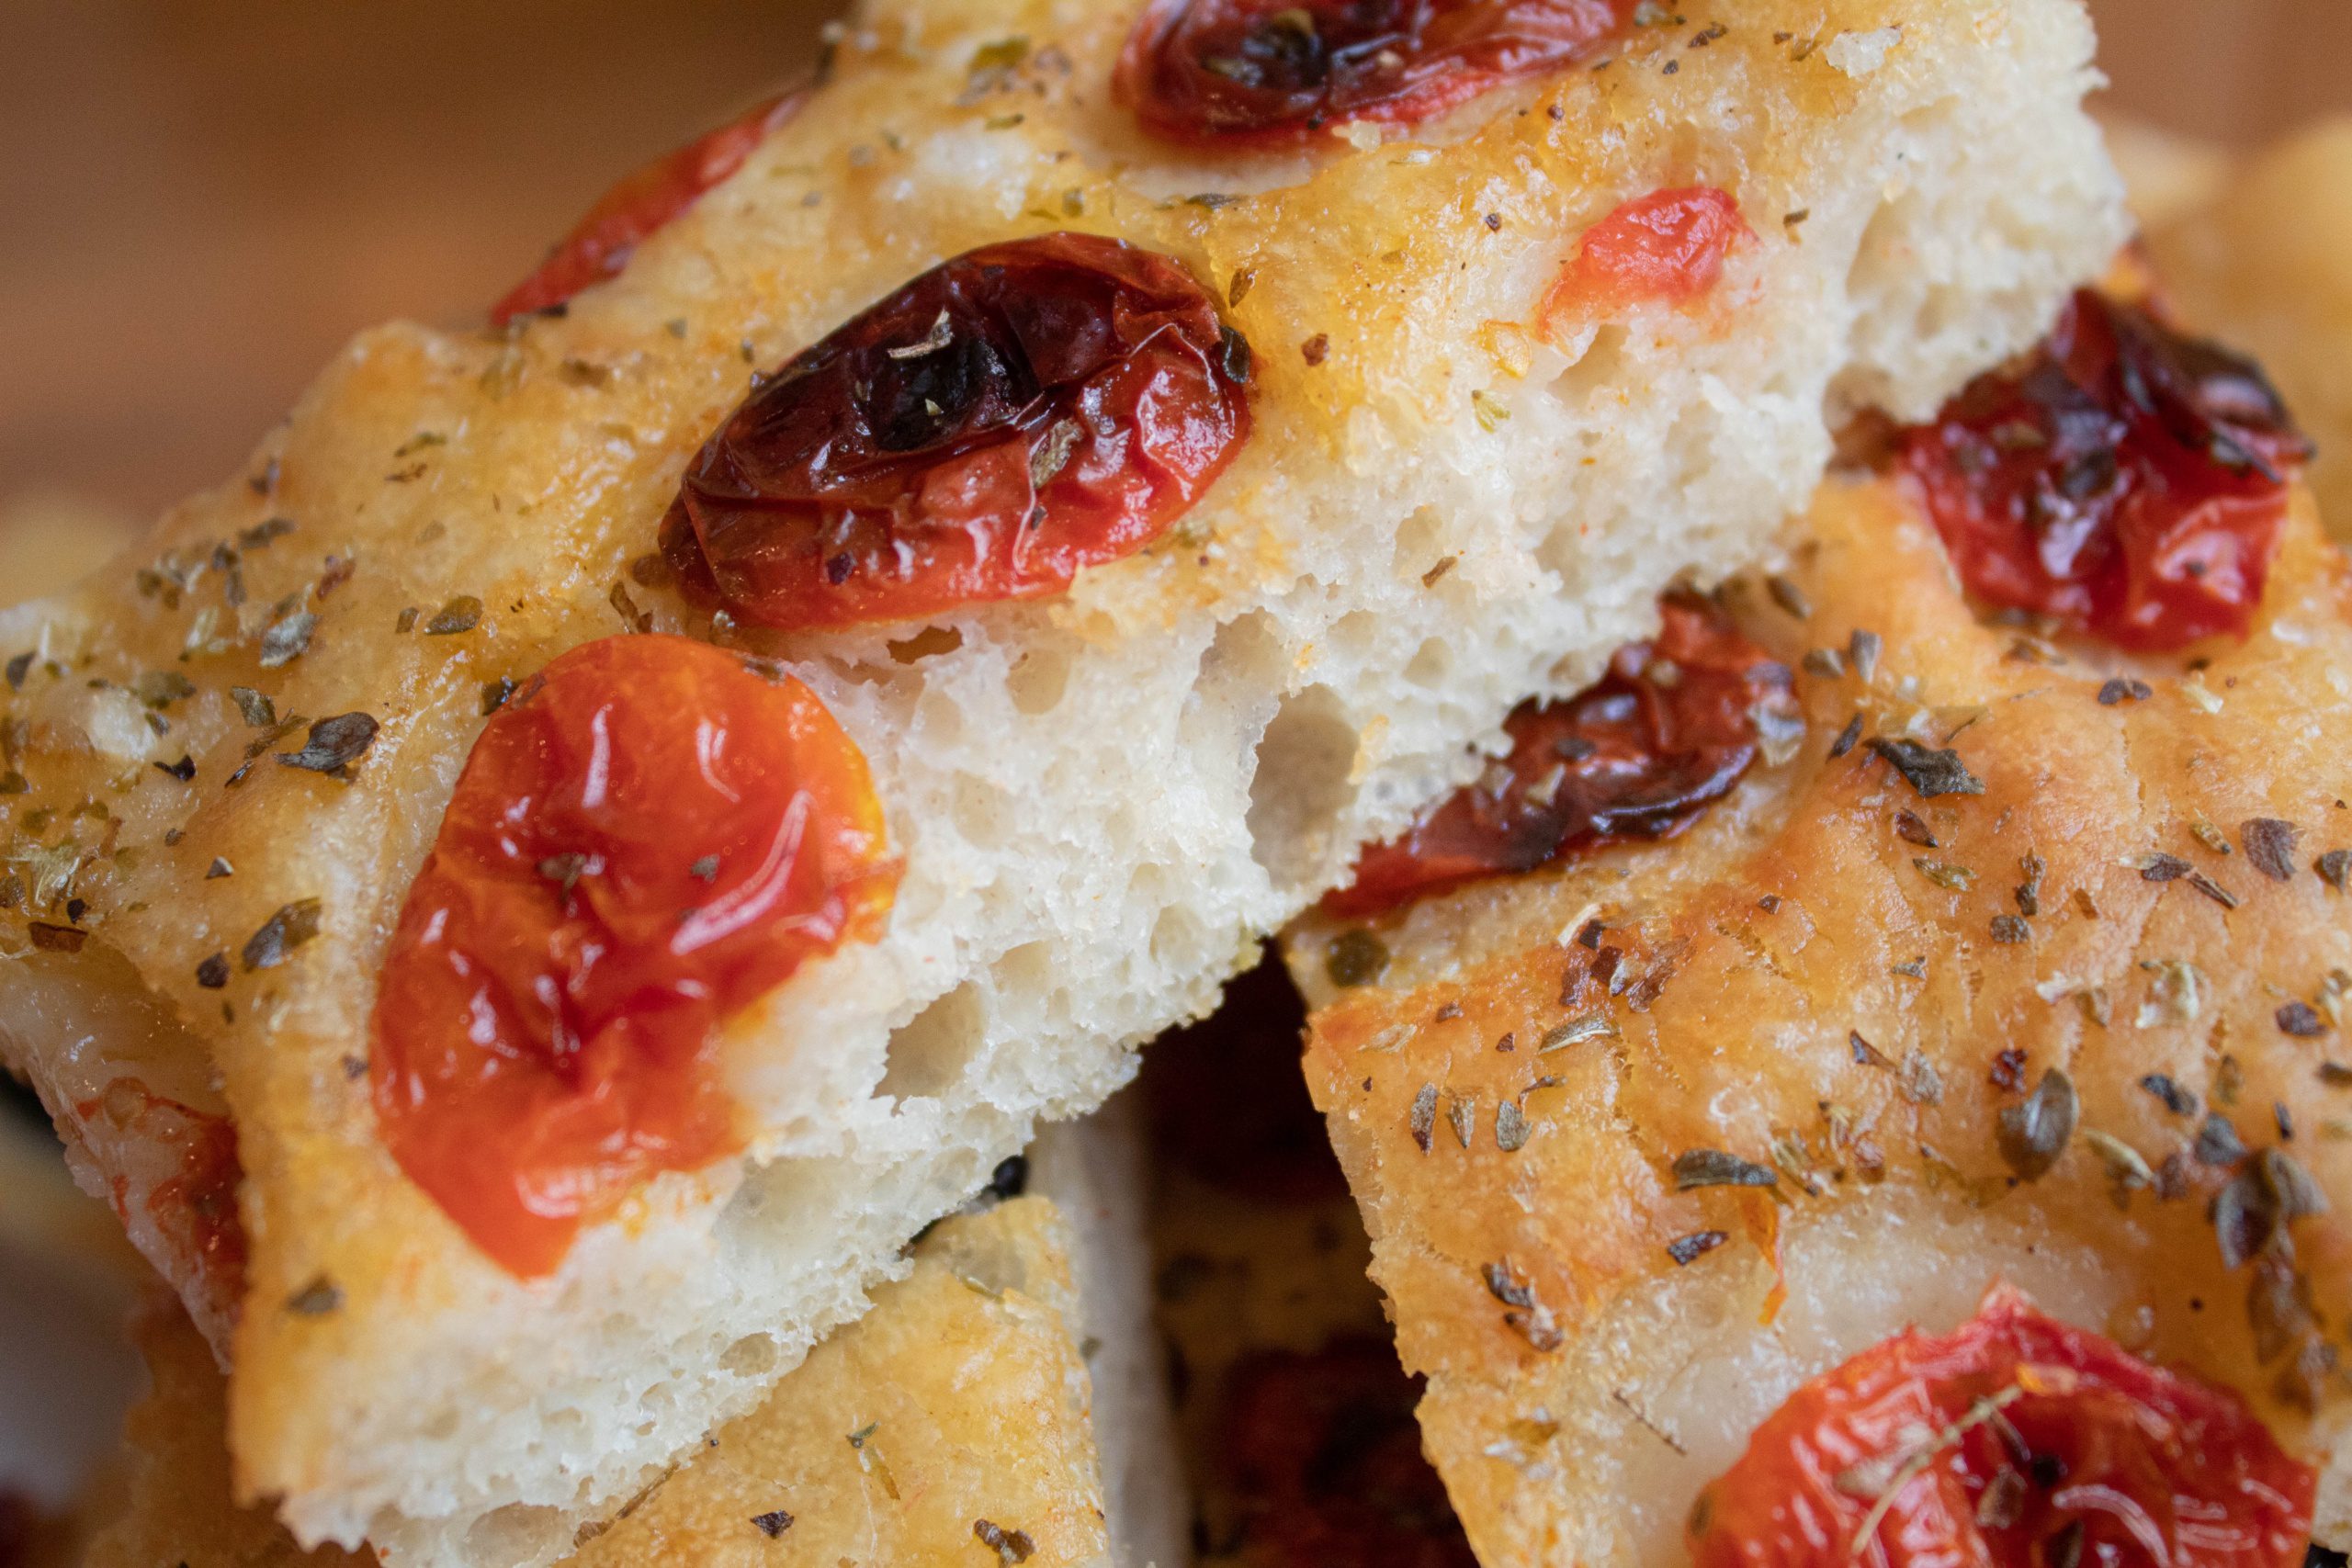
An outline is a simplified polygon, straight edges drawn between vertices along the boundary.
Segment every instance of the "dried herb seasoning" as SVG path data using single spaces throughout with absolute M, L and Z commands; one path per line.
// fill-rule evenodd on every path
M 1703 1255 L 1725 1244 L 1729 1238 L 1727 1233 L 1718 1230 L 1703 1230 L 1679 1236 L 1668 1244 L 1667 1250 L 1672 1260 L 1679 1266 L 1687 1266 Z
M 2273 1146 L 2245 1163 L 2233 1180 L 2216 1195 L 2210 1213 L 2225 1268 L 2233 1270 L 2265 1253 L 2285 1238 L 2294 1220 L 2327 1213 L 2329 1204 L 2316 1183 L 2290 1156 Z
M 2071 1140 L 2078 1119 L 2079 1100 L 2071 1078 L 2062 1068 L 2047 1069 L 2032 1092 L 2017 1104 L 2006 1106 L 1998 1111 L 1996 1139 L 2003 1159 L 2020 1180 L 2036 1180 L 2053 1167 Z
M 795 1517 L 789 1511 L 779 1508 L 751 1517 L 750 1523 L 770 1540 L 781 1537 L 794 1525 Z
M 227 986 L 230 976 L 230 968 L 225 952 L 216 952 L 198 963 L 195 971 L 196 981 L 200 987 L 209 989 L 221 989 Z
M 2324 852 L 2314 862 L 2314 870 L 2326 883 L 2339 892 L 2346 891 L 2347 879 L 2352 879 L 2352 851 L 2335 849 Z
M 230 694 L 246 725 L 257 728 L 267 728 L 276 726 L 277 716 L 273 701 L 268 695 L 252 688 L 242 686 L 232 686 Z
M 1385 942 L 1370 930 L 1359 927 L 1344 931 L 1331 942 L 1325 954 L 1325 972 L 1333 984 L 1344 989 L 1374 983 L 1387 967 L 1390 956 Z
M 311 724 L 305 744 L 298 751 L 276 753 L 280 765 L 334 775 L 338 774 L 368 751 L 379 730 L 378 720 L 365 712 L 351 712 L 318 720 Z
M 2184 1117 L 2194 1113 L 2198 1106 L 2197 1098 L 2166 1074 L 2152 1073 L 2142 1077 L 2138 1081 L 2140 1087 L 2156 1098 L 2173 1114 Z
M 271 969 L 283 964 L 294 952 L 319 935 L 322 920 L 322 901 L 316 897 L 306 897 L 282 906 L 244 942 L 240 953 L 245 972 Z
M 1852 751 L 1860 739 L 1863 727 L 1863 716 L 1859 713 L 1855 713 L 1833 741 L 1826 754 L 1830 760 L 1841 759 Z
M 1999 914 L 1991 918 L 1990 933 L 1993 941 L 1999 944 L 2022 944 L 2030 941 L 2031 930 L 2026 919 L 2018 915 Z
M 1439 1091 L 1435 1083 L 1425 1083 L 1417 1093 L 1408 1115 L 1408 1128 L 1413 1140 L 1423 1154 L 1430 1153 Z
M 1021 1529 L 1007 1529 L 984 1518 L 974 1520 L 973 1532 L 977 1539 L 998 1552 L 1001 1564 L 1012 1565 L 1023 1562 L 1035 1552 L 1035 1546 L 1031 1537 Z
M 317 1316 L 329 1314 L 339 1309 L 344 1300 L 344 1291 L 326 1277 L 322 1275 L 312 1278 L 311 1281 L 289 1296 L 285 1304 L 288 1311 L 298 1315 Z
M 1691 1149 L 1677 1156 L 1671 1168 L 1677 1192 L 1720 1186 L 1770 1188 L 1778 1185 L 1774 1170 L 1718 1149 Z
M 1524 1146 L 1531 1134 L 1531 1126 L 1520 1103 L 1516 1100 L 1505 1099 L 1498 1103 L 1494 1128 L 1496 1146 L 1503 1153 L 1516 1152 Z
M 450 598 L 424 624 L 426 636 L 450 636 L 472 630 L 480 624 L 483 612 L 482 601 L 477 596 L 467 594 Z
M 2304 1038 L 2315 1037 L 2327 1032 L 2329 1025 L 2317 1010 L 2306 1002 L 2297 999 L 2283 1004 L 2278 1008 L 2274 1016 L 2278 1028 L 2290 1036 Z
M 2258 818 L 2246 820 L 2241 827 L 2241 838 L 2249 862 L 2265 874 L 2279 882 L 2291 881 L 2296 873 L 2295 853 L 2302 830 L 2290 822 L 2275 818 Z
M 2245 1157 L 2248 1152 L 2232 1122 L 2219 1113 L 2209 1113 L 2201 1123 L 2192 1146 L 2192 1155 L 2199 1163 L 2212 1167 L 2226 1168 L 2234 1167 Z
M 297 611 L 275 621 L 266 629 L 260 640 L 258 661 L 262 669 L 275 669 L 289 663 L 307 650 L 320 618 L 308 611 Z
M 1986 787 L 1984 781 L 1970 772 L 1954 750 L 1932 749 L 1909 739 L 1872 738 L 1868 744 L 1872 751 L 1889 762 L 1924 799 L 1951 794 L 1982 795 Z

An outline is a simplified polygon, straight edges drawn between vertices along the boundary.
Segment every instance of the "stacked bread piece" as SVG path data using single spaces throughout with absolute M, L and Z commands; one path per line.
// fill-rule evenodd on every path
M 1849 424 L 1927 418 L 1971 377 L 2029 347 L 2123 238 L 2117 182 L 2082 107 L 2093 40 L 2074 0 L 1717 0 L 1673 9 L 1583 0 L 1442 7 L 1370 47 L 1363 7 L 1068 6 L 1035 0 L 876 0 L 842 29 L 824 77 L 624 186 L 479 333 L 390 326 L 356 339 L 230 485 L 176 509 L 137 552 L 67 593 L 0 613 L 7 860 L 0 1055 L 41 1091 L 86 1185 L 110 1199 L 223 1365 L 234 1497 L 273 1509 L 295 1538 L 423 1564 L 551 1562 L 663 1476 L 687 1494 L 711 1432 L 763 1419 L 779 1379 L 916 1261 L 905 1248 L 1051 1120 L 1088 1111 L 1131 1074 L 1136 1045 L 1206 1008 L 1257 946 L 1504 748 L 1515 706 L 1586 687 L 1678 583 L 1712 583 L 1771 554 Z

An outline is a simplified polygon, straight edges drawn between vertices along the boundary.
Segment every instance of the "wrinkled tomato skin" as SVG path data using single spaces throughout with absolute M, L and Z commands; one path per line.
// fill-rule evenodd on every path
M 2045 1317 L 2009 1287 L 1996 1287 L 1974 1319 L 1947 1337 L 1901 1333 L 1806 1384 L 1758 1428 L 1743 1458 L 1700 1497 L 1689 1534 L 1692 1568 L 2054 1568 L 2066 1557 L 2088 1568 L 2300 1568 L 2309 1541 L 2315 1472 L 2287 1456 L 2237 1393 L 2143 1361 L 2100 1337 Z M 2027 1391 L 1936 1453 L 1936 1461 L 1903 1487 L 1869 1540 L 1853 1548 L 1874 1504 L 1871 1462 L 1917 1452 L 1918 1429 L 1939 1432 L 1967 1416 L 1975 1404 L 2022 1386 Z
M 553 250 L 542 265 L 492 308 L 490 321 L 502 329 L 516 317 L 553 310 L 592 285 L 620 274 L 637 247 L 690 208 L 700 197 L 738 171 L 760 143 L 796 115 L 807 95 L 796 92 L 767 100 L 742 116 L 628 175 L 608 190 Z
M 2146 310 L 2083 291 L 2069 304 L 2051 335 L 2024 366 L 1982 376 L 1929 423 L 1898 436 L 1898 461 L 1916 479 L 1964 586 L 1988 605 L 2040 615 L 2123 649 L 2162 653 L 2218 634 L 2245 637 L 2258 608 L 2286 516 L 2289 476 L 2311 451 L 2256 366 L 2225 350 L 2177 335 Z
M 1539 323 L 1552 334 L 1585 321 L 1612 315 L 1644 304 L 1687 305 L 1709 293 L 1720 279 L 1726 256 L 1736 243 L 1753 237 L 1732 195 L 1715 186 L 1690 186 L 1656 191 L 1622 204 L 1589 229 L 1539 307 Z
M 691 464 L 661 531 L 661 547 L 691 600 L 740 620 L 786 631 L 900 620 L 1063 592 L 1080 570 L 1132 555 L 1163 534 L 1221 473 L 1250 434 L 1246 348 L 1222 326 L 1214 300 L 1172 259 L 1099 236 L 1057 233 L 983 247 L 933 268 L 810 347 L 759 385 Z
M 1313 1353 L 1265 1350 L 1237 1362 L 1227 1375 L 1224 1455 L 1242 1512 L 1230 1554 L 1255 1568 L 1477 1568 L 1440 1477 L 1423 1454 L 1415 1410 L 1421 1384 L 1403 1371 L 1392 1345 L 1371 1339 L 1340 1339 Z
M 1114 94 L 1155 136 L 1185 142 L 1278 143 L 1352 120 L 1407 128 L 1442 114 L 1498 85 L 1564 65 L 1586 55 L 1625 28 L 1634 0 L 1317 0 L 1304 6 L 1275 0 L 1159 0 L 1138 19 L 1114 73 Z
M 1744 637 L 1714 604 L 1694 595 L 1676 594 L 1664 599 L 1659 637 L 1619 649 L 1600 681 L 1565 701 L 1523 703 L 1505 722 L 1512 748 L 1482 779 L 1431 808 L 1402 838 L 1364 850 L 1350 885 L 1324 899 L 1325 911 L 1342 918 L 1364 917 L 1477 878 L 1526 872 L 1578 850 L 1623 840 L 1667 838 L 1680 831 L 1737 783 L 1758 751 L 1758 715 L 1767 709 L 1794 718 L 1789 671 Z
M 661 1171 L 696 1169 L 741 1145 L 716 1055 L 715 1029 L 815 957 L 880 933 L 896 885 L 881 813 L 863 756 L 808 687 L 703 643 L 650 634 L 593 641 L 559 657 L 493 716 L 474 746 L 392 938 L 372 1022 L 371 1086 L 383 1135 L 397 1162 L 494 1261 L 523 1279 L 553 1271 L 582 1225 L 610 1213 L 641 1181 Z

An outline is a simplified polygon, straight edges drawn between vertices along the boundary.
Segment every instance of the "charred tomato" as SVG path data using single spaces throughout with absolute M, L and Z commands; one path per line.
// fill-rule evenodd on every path
M 1955 1563 L 2131 1568 L 2298 1568 L 2309 1541 L 2315 1472 L 2288 1456 L 2237 1394 L 2139 1359 L 2101 1337 L 2047 1318 L 2011 1288 L 1996 1287 L 1973 1320 L 1945 1337 L 1903 1332 L 1804 1385 L 1759 1427 L 1741 1460 L 1701 1495 L 1687 1531 L 1693 1568 L 1939 1568 Z
M 1743 636 L 1716 604 L 1697 595 L 1673 594 L 1661 603 L 1662 628 L 1656 639 L 1621 648 L 1602 679 L 1567 700 L 1524 703 L 1505 721 L 1511 749 L 1477 781 L 1428 811 L 1403 837 L 1363 852 L 1351 885 L 1325 899 L 1326 910 L 1344 918 L 1371 914 L 1476 878 L 1529 871 L 1576 850 L 1618 840 L 1665 838 L 1679 831 L 1732 788 L 1758 755 L 1762 728 L 1797 724 L 1789 671 Z
M 2162 652 L 2218 634 L 2245 635 L 2259 604 L 2286 516 L 2288 475 L 2311 451 L 2257 365 L 2225 349 L 2180 335 L 2147 310 L 2084 291 L 2075 296 L 2048 339 L 2021 365 L 1979 378 L 1929 423 L 1897 436 L 1897 460 L 1921 485 L 1928 509 L 1967 590 L 1989 605 L 2043 615 L 2125 649 Z
M 581 1225 L 611 1213 L 639 1182 L 661 1171 L 694 1169 L 741 1145 L 716 1054 L 716 1028 L 813 959 L 879 932 L 896 887 L 880 808 L 862 754 L 806 685 L 701 642 L 649 634 L 591 642 L 559 657 L 495 713 L 476 742 L 393 935 L 372 1021 L 371 1082 L 382 1134 L 398 1163 L 488 1255 L 518 1277 L 552 1271 Z
M 1500 84 L 1564 65 L 1586 54 L 1622 28 L 1634 8 L 1631 0 L 1319 0 L 1302 6 L 1275 0 L 1160 0 L 1148 8 L 1126 43 L 1114 74 L 1114 91 L 1153 134 L 1182 141 L 1279 141 L 1353 119 L 1404 126 L 1430 118 Z
M 1221 322 L 1210 295 L 1174 260 L 1112 240 L 1066 231 L 983 247 L 933 267 L 766 377 L 692 462 L 661 531 L 661 547 L 689 598 L 742 621 L 785 630 L 896 620 L 1061 592 L 1081 569 L 1123 558 L 1146 547 L 1182 515 L 1229 462 L 1250 431 L 1248 346 Z
M 762 141 L 794 117 L 806 95 L 794 92 L 770 99 L 730 122 L 636 171 L 611 187 L 553 250 L 540 266 L 492 307 L 491 321 L 501 328 L 518 316 L 555 309 L 589 286 L 619 274 L 637 247 L 691 207 L 701 196 L 734 174 Z
M 1585 232 L 1576 252 L 1547 292 L 1539 309 L 1539 321 L 1547 333 L 1650 302 L 1684 306 L 1710 291 L 1721 276 L 1725 256 L 1736 243 L 1751 235 L 1733 197 L 1716 186 L 1691 186 L 1656 191 L 1620 205 Z

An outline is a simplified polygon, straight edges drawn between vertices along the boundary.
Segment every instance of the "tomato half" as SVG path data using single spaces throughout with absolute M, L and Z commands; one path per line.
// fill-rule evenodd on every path
M 1996 1287 L 1972 1321 L 1941 1337 L 1906 1330 L 1803 1386 L 1756 1431 L 1745 1455 L 1699 1498 L 1687 1532 L 1694 1568 L 2298 1568 L 2310 1538 L 2316 1472 L 2286 1455 L 2237 1393 L 2139 1359 L 2101 1337 L 2043 1316 L 2012 1288 Z
M 1181 141 L 1280 141 L 1354 119 L 1404 127 L 1434 117 L 1498 85 L 1566 64 L 1590 52 L 1623 28 L 1634 8 L 1632 0 L 1316 0 L 1304 6 L 1275 0 L 1160 0 L 1146 9 L 1124 50 L 1114 75 L 1114 91 L 1151 133 Z
M 896 620 L 1062 592 L 1080 570 L 1140 551 L 1182 516 L 1229 462 L 1250 432 L 1248 346 L 1221 324 L 1215 301 L 1175 260 L 1115 241 L 1066 231 L 983 247 L 934 267 L 849 321 L 764 379 L 695 458 L 660 532 L 661 547 L 690 599 L 742 621 L 785 630 Z
M 806 685 L 706 644 L 669 636 L 630 636 L 588 643 L 559 657 L 492 716 L 475 744 L 392 937 L 372 1022 L 371 1083 L 383 1136 L 398 1162 L 488 1254 L 518 1277 L 552 1271 L 581 1225 L 608 1213 L 641 1181 L 661 1170 L 698 1168 L 741 1144 L 715 1052 L 716 1027 L 814 959 L 881 931 L 899 872 L 886 853 L 884 818 L 862 754 Z
M 560 306 L 587 287 L 619 274 L 638 246 L 683 213 L 703 195 L 735 173 L 762 141 L 794 117 L 807 95 L 792 92 L 763 102 L 738 118 L 630 174 L 608 190 L 532 274 L 492 306 L 489 319 L 501 328 L 516 317 Z
M 1573 851 L 1619 840 L 1665 838 L 1681 830 L 1736 784 L 1758 754 L 1759 720 L 1795 723 L 1790 672 L 1744 637 L 1714 604 L 1696 595 L 1674 594 L 1663 601 L 1659 637 L 1619 649 L 1601 680 L 1565 701 L 1523 703 L 1504 723 L 1512 749 L 1480 779 L 1430 809 L 1401 838 L 1363 851 L 1351 884 L 1324 899 L 1326 911 L 1343 917 L 1371 914 L 1476 878 L 1529 871 Z
M 2022 365 L 1978 378 L 1931 422 L 1898 437 L 1899 462 L 1922 486 L 1928 507 L 1968 592 L 1990 605 L 2042 615 L 2124 648 L 2161 652 L 2220 633 L 2244 637 L 2259 604 L 2284 522 L 2290 474 L 2312 451 L 2256 364 L 2216 345 L 2180 336 L 2146 310 L 2084 291 L 2075 296 L 2047 341 Z

